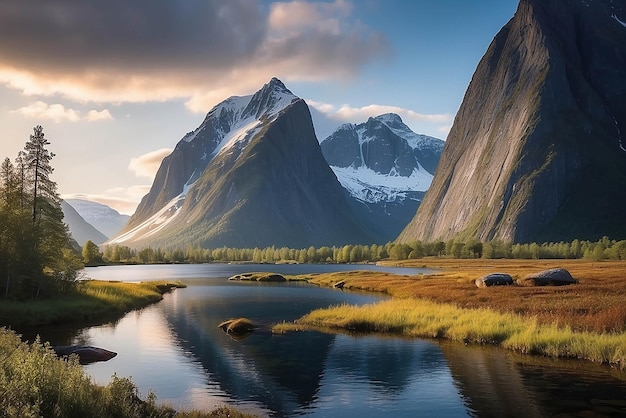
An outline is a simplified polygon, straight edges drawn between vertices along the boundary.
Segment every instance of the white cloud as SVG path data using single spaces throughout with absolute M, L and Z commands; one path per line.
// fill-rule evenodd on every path
M 86 120 L 91 122 L 102 121 L 113 120 L 113 116 L 111 114 L 108 109 L 105 109 L 101 111 L 91 110 L 87 113 Z
M 350 120 L 356 119 L 361 120 L 387 113 L 395 113 L 399 115 L 404 119 L 409 119 L 415 121 L 426 121 L 443 123 L 448 122 L 452 119 L 452 115 L 446 114 L 422 114 L 409 109 L 402 108 L 396 106 L 372 104 L 358 108 L 352 107 L 348 105 L 343 105 L 332 113 L 331 116 L 341 119 Z
M 36 101 L 27 106 L 22 107 L 11 112 L 12 113 L 17 113 L 29 118 L 41 120 L 50 120 L 56 123 L 63 122 L 78 122 L 82 120 L 90 122 L 108 120 L 112 120 L 113 118 L 109 111 L 105 109 L 101 111 L 91 110 L 84 116 L 78 110 L 67 108 L 61 104 L 48 104 L 42 101 Z
M 17 113 L 29 118 L 48 120 L 51 120 L 57 123 L 64 121 L 76 122 L 80 120 L 79 112 L 73 109 L 66 108 L 60 104 L 55 104 L 49 105 L 41 100 L 13 111 L 11 113 Z
M 387 113 L 395 113 L 399 115 L 407 125 L 417 132 L 420 132 L 415 127 L 415 123 L 434 125 L 433 131 L 447 134 L 450 129 L 450 124 L 453 119 L 453 115 L 447 114 L 425 114 L 416 112 L 412 110 L 395 106 L 373 104 L 361 107 L 354 107 L 347 105 L 336 106 L 331 104 L 319 102 L 312 100 L 306 100 L 308 104 L 322 113 L 331 118 L 342 123 L 362 123 L 371 117 L 375 117 Z
M 438 131 L 444 135 L 444 139 L 448 135 L 450 131 L 452 126 L 450 125 L 443 125 L 438 128 Z
M 171 153 L 173 149 L 167 148 L 163 148 L 142 155 L 138 157 L 132 157 L 127 168 L 134 172 L 137 177 L 146 177 L 152 180 L 154 178 L 163 158 Z

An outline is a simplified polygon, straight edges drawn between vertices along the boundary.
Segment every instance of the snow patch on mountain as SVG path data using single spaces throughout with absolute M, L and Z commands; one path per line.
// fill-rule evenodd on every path
M 329 161 L 344 161 L 335 165 L 331 162 L 330 166 L 341 184 L 352 197 L 364 202 L 375 203 L 402 201 L 412 194 L 414 199 L 417 192 L 425 192 L 430 186 L 433 176 L 417 159 L 417 155 L 422 155 L 428 149 L 427 155 L 440 155 L 443 149 L 444 142 L 438 139 L 414 133 L 397 114 L 387 113 L 370 119 L 364 124 L 343 124 L 322 142 L 322 148 L 328 150 L 336 144 L 337 148 L 329 153 L 345 152 L 341 144 L 349 148 L 350 141 L 357 140 L 358 150 L 351 165 L 342 167 L 345 164 L 349 164 L 350 158 L 343 159 L 329 156 Z M 401 146 L 402 152 L 415 155 L 398 154 L 390 169 L 385 168 L 383 173 L 376 169 L 381 158 L 388 158 L 388 155 L 365 155 L 365 151 L 371 153 L 379 141 L 397 141 L 389 138 L 389 131 L 406 145 Z M 413 160 L 408 170 L 406 163 Z
M 375 203 L 384 201 L 387 202 L 402 200 L 411 192 L 426 191 L 430 186 L 433 176 L 421 168 L 414 170 L 411 175 L 407 177 L 394 174 L 385 175 L 377 173 L 369 168 L 363 166 L 356 168 L 350 167 L 342 168 L 342 167 L 330 166 L 337 177 L 342 186 L 354 197 L 364 202 Z
M 216 105 L 207 115 L 203 124 L 193 132 L 186 135 L 182 140 L 188 142 L 193 141 L 206 126 L 211 123 L 216 127 L 213 134 L 217 144 L 212 153 L 209 160 L 220 154 L 228 152 L 236 148 L 242 150 L 260 129 L 263 124 L 276 118 L 278 114 L 298 98 L 285 87 L 280 80 L 274 78 L 261 89 L 253 95 L 239 96 L 233 96 Z
M 233 148 L 238 144 L 243 147 L 256 133 L 260 127 L 261 123 L 253 117 L 249 117 L 236 123 L 229 132 L 225 134 L 220 143 L 216 147 L 213 153 L 214 156 L 227 151 Z
M 136 239 L 148 237 L 158 232 L 164 228 L 169 224 L 180 214 L 180 210 L 189 191 L 196 182 L 191 183 L 187 182 L 184 187 L 182 192 L 177 196 L 172 199 L 162 208 L 156 213 L 134 228 L 106 242 L 107 245 L 119 245 Z

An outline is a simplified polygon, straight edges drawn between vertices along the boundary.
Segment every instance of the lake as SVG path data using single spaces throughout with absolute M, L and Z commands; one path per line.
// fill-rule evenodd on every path
M 270 271 L 285 274 L 298 274 L 369 269 L 407 275 L 426 274 L 429 270 L 357 265 L 270 265 L 204 264 L 198 265 L 109 266 L 86 269 L 87 276 L 95 279 L 129 281 L 180 280 L 189 286 L 166 295 L 161 302 L 128 314 L 115 323 L 75 330 L 47 329 L 41 337 L 60 343 L 90 344 L 118 352 L 111 361 L 84 366 L 97 383 L 107 384 L 113 374 L 132 377 L 144 397 L 151 390 L 160 401 L 179 409 L 211 410 L 224 404 L 261 416 L 284 417 L 347 417 L 415 416 L 540 417 L 561 414 L 565 416 L 624 416 L 626 412 L 626 377 L 620 371 L 582 361 L 563 361 L 524 356 L 489 347 L 468 347 L 459 343 L 375 336 L 303 332 L 272 336 L 269 326 L 280 321 L 292 321 L 314 309 L 343 303 L 362 304 L 378 301 L 386 296 L 321 288 L 304 283 L 256 283 L 227 281 L 231 275 L 254 271 Z M 216 326 L 231 317 L 247 317 L 259 326 L 247 339 L 233 339 Z

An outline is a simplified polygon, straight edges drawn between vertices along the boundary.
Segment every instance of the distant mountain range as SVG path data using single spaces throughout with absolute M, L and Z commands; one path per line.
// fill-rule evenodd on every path
M 101 244 L 107 241 L 109 237 L 120 231 L 126 223 L 130 217 L 126 215 L 121 214 L 108 206 L 96 202 L 80 199 L 69 199 L 61 201 L 61 205 L 64 215 L 64 221 L 69 227 L 72 237 L 82 246 L 88 239 L 97 244 Z
M 443 141 L 413 133 L 395 114 L 382 115 L 359 125 L 343 125 L 319 144 L 315 133 L 309 108 L 303 100 L 291 93 L 280 80 L 274 78 L 253 95 L 229 98 L 212 109 L 198 128 L 183 137 L 170 155 L 163 160 L 151 188 L 122 232 L 110 240 L 108 244 L 121 244 L 139 247 L 144 246 L 178 247 L 187 245 L 245 247 L 285 246 L 295 248 L 330 245 L 383 243 L 394 239 L 414 214 L 423 193 L 428 187 L 443 146 Z
M 63 222 L 68 225 L 71 235 L 74 239 L 81 247 L 89 240 L 90 240 L 96 244 L 102 244 L 109 238 L 92 225 L 87 222 L 67 201 L 63 200 L 61 202 L 61 206 L 64 216 Z
M 626 3 L 610 0 L 521 0 L 515 15 L 496 36 L 478 65 L 455 120 L 431 186 L 414 218 L 398 238 L 400 242 L 477 238 L 482 241 L 494 239 L 517 242 L 542 242 L 581 239 L 598 239 L 604 235 L 614 238 L 626 238 L 626 225 L 623 208 L 626 204 L 626 34 Z
M 296 248 L 302 247 L 374 242 L 375 238 L 355 216 L 337 179 L 323 157 L 306 103 L 291 93 L 280 80 L 274 78 L 253 95 L 229 98 L 212 109 L 198 128 L 183 137 L 170 155 L 163 160 L 150 191 L 143 199 L 125 229 L 108 243 L 138 246 L 147 245 L 170 247 L 190 245 L 244 247 L 286 246 Z
M 243 247 L 285 246 L 295 248 L 363 243 L 383 243 L 396 238 L 399 242 L 478 239 L 520 242 L 596 239 L 604 235 L 626 239 L 623 209 L 626 202 L 626 4 L 612 0 L 521 0 L 516 14 L 496 36 L 476 69 L 445 145 L 441 140 L 413 133 L 396 114 L 384 114 L 358 124 L 345 124 L 332 131 L 328 119 L 314 110 L 318 131 L 329 135 L 318 142 L 308 106 L 275 77 L 253 95 L 229 98 L 213 108 L 198 128 L 184 136 L 162 162 L 150 190 L 124 228 L 107 242 L 138 247 L 184 247 L 189 245 Z
M 66 202 L 70 204 L 87 222 L 103 233 L 106 237 L 111 237 L 118 233 L 123 228 L 130 218 L 130 215 L 121 214 L 114 209 L 106 205 L 100 203 L 82 199 L 66 199 Z

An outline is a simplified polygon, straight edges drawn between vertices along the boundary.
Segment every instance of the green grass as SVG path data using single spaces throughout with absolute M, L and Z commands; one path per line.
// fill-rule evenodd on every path
M 141 308 L 161 300 L 164 292 L 169 291 L 171 287 L 185 287 L 180 283 L 170 283 L 163 281 L 136 283 L 110 282 L 100 281 L 87 281 L 79 283 L 75 292 L 61 297 L 27 301 L 1 301 L 0 306 L 0 326 L 9 326 L 17 329 L 30 328 L 38 326 L 60 323 L 90 322 L 117 317 L 131 310 Z
M 584 359 L 626 368 L 626 333 L 609 333 L 575 332 L 569 326 L 561 327 L 549 324 L 539 324 L 536 320 L 530 319 L 511 313 L 502 313 L 487 309 L 465 309 L 451 305 L 410 298 L 411 299 L 393 299 L 362 306 L 343 305 L 314 311 L 292 324 L 286 323 L 276 325 L 272 331 L 279 333 L 308 327 L 347 330 L 357 332 L 373 332 L 390 333 L 412 337 L 443 338 L 470 344 L 491 344 L 528 354 Z
M 0 327 L 0 410 L 3 417 L 122 417 L 216 417 L 246 418 L 250 416 L 229 408 L 219 408 L 211 412 L 192 411 L 179 413 L 166 405 L 156 405 L 156 396 L 151 392 L 145 400 L 140 398 L 137 387 L 130 379 L 113 376 L 109 384 L 104 387 L 94 384 L 79 364 L 77 356 L 71 356 L 68 361 L 57 358 L 49 345 L 36 341 L 32 344 L 25 343 L 13 332 Z

